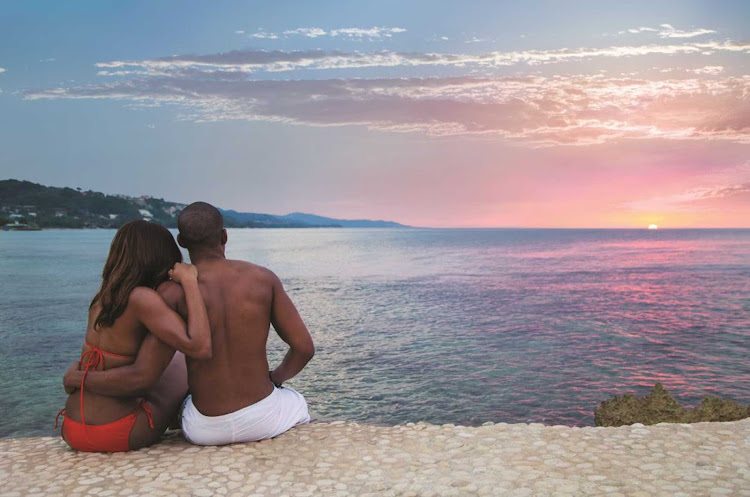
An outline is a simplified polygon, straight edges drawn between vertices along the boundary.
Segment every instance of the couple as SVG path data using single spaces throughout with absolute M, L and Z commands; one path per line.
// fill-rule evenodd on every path
M 312 338 L 277 276 L 265 267 L 224 258 L 227 234 L 220 211 L 208 204 L 199 201 L 186 207 L 178 217 L 178 243 L 189 251 L 192 264 L 182 263 L 182 254 L 168 229 L 146 221 L 133 221 L 122 226 L 114 237 L 104 269 L 101 287 L 90 305 L 87 329 L 80 362 L 74 363 L 65 375 L 64 384 L 69 395 L 63 414 L 62 437 L 72 448 L 80 451 L 111 452 L 135 450 L 155 443 L 175 419 L 182 404 L 182 432 L 190 442 L 202 445 L 218 445 L 272 438 L 310 419 L 305 398 L 294 389 L 280 386 L 302 370 L 315 353 Z M 270 324 L 290 348 L 279 366 L 269 373 L 266 346 Z

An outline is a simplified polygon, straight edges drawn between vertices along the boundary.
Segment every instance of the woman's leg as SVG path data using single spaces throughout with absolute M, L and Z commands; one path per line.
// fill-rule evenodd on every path
M 141 410 L 138 414 L 137 419 L 131 431 L 129 441 L 130 449 L 135 450 L 148 446 L 158 441 L 175 417 L 188 391 L 187 373 L 185 357 L 182 353 L 177 352 L 158 382 L 148 394 L 145 399 L 151 409 L 154 427 L 150 428 L 147 414 Z

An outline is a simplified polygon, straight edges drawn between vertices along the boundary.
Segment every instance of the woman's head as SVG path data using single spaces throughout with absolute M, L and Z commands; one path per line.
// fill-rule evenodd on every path
M 168 278 L 168 272 L 176 262 L 182 262 L 182 255 L 172 235 L 164 226 L 147 221 L 139 220 L 126 223 L 117 232 L 112 242 L 107 260 L 104 266 L 100 290 L 92 301 L 91 306 L 98 303 L 102 306 L 94 324 L 95 328 L 111 326 L 124 311 L 127 305 L 129 296 L 133 289 L 138 286 L 154 288 Z

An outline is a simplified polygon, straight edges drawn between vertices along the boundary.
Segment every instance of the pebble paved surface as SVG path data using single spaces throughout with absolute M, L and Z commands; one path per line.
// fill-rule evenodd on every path
M 220 447 L 195 447 L 176 435 L 149 449 L 123 454 L 86 454 L 73 452 L 58 438 L 0 439 L 0 495 L 96 495 L 101 497 L 120 495 L 171 495 L 346 496 L 350 495 L 401 496 L 499 495 L 515 496 L 548 495 L 670 496 L 715 495 L 750 496 L 750 419 L 735 422 L 717 423 L 638 425 L 615 428 L 544 426 L 540 424 L 494 424 L 473 428 L 448 425 L 437 426 L 420 423 L 393 427 L 383 427 L 340 422 L 311 424 L 298 427 L 274 440 Z

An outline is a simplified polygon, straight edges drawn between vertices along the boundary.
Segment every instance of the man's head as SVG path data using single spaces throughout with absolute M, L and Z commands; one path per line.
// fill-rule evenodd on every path
M 178 217 L 178 225 L 179 233 L 177 238 L 179 245 L 189 250 L 213 248 L 226 244 L 227 234 L 224 228 L 222 214 L 213 206 L 204 202 L 194 202 L 181 211 Z

